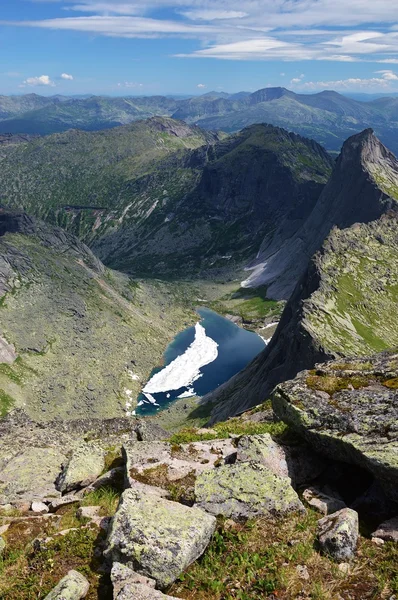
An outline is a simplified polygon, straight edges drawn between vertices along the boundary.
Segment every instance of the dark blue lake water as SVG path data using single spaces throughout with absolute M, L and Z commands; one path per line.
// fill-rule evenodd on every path
M 218 345 L 218 356 L 214 361 L 200 368 L 201 377 L 193 382 L 191 386 L 152 394 L 152 398 L 156 401 L 156 406 L 147 399 L 142 393 L 138 399 L 140 404 L 136 410 L 136 415 L 147 416 L 154 414 L 160 410 L 166 408 L 182 394 L 191 389 L 190 395 L 203 396 L 225 382 L 242 369 L 266 347 L 262 338 L 256 334 L 241 328 L 209 309 L 202 308 L 197 311 L 201 318 L 200 323 L 204 328 L 207 336 L 213 339 Z M 195 327 L 190 327 L 177 335 L 174 340 L 167 348 L 164 355 L 164 366 L 169 365 L 178 357 L 184 354 L 195 338 Z M 160 367 L 152 372 L 151 377 L 164 368 Z

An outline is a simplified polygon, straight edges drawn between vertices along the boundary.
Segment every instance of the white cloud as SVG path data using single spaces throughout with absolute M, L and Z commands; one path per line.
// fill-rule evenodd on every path
M 67 80 L 72 81 L 74 79 L 72 75 L 65 73 L 63 73 L 62 72 L 61 77 L 63 80 Z
M 206 88 L 206 85 L 201 83 L 197 85 L 197 88 L 204 89 L 202 88 Z
M 300 82 L 298 87 L 302 90 L 312 91 L 328 89 L 339 90 L 343 91 L 348 90 L 360 90 L 364 89 L 369 90 L 374 90 L 383 89 L 387 91 L 391 88 L 391 81 L 395 81 L 398 80 L 398 76 L 391 71 L 377 71 L 376 74 L 380 74 L 380 77 L 364 78 L 348 78 L 343 80 Z
M 52 81 L 48 75 L 41 75 L 43 76 L 33 77 L 27 78 L 23 83 L 24 87 L 25 85 L 32 86 L 46 86 L 55 87 L 55 83 Z
M 388 64 L 398 64 L 398 32 L 396 0 L 299 0 L 147 0 L 143 3 L 136 0 L 58 0 L 66 10 L 88 14 L 34 21 L 2 22 L 3 25 L 35 27 L 57 30 L 85 32 L 91 34 L 129 38 L 175 37 L 196 39 L 200 44 L 197 50 L 184 56 L 228 60 L 274 60 L 287 61 L 320 60 L 342 62 L 376 62 Z M 169 16 L 174 9 L 179 18 L 162 17 L 161 7 L 167 7 Z
M 143 83 L 135 82 L 124 81 L 126 82 L 120 82 L 116 85 L 120 88 L 139 89 L 145 86 Z
M 181 14 L 189 19 L 194 20 L 205 20 L 210 21 L 214 20 L 235 19 L 240 19 L 244 17 L 248 16 L 248 13 L 239 11 L 221 10 L 216 10 L 209 8 L 211 9 L 199 10 L 201 9 L 195 10 L 181 11 L 180 15 Z
M 381 71 L 376 71 L 376 73 L 381 74 L 382 78 L 387 81 L 398 81 L 398 75 L 392 71 L 390 70 L 379 70 Z

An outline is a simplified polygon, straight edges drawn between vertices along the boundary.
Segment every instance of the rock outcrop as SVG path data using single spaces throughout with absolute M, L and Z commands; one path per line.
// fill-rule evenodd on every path
M 357 465 L 369 471 L 380 483 L 386 492 L 394 501 L 398 501 L 398 355 L 393 353 L 385 353 L 371 357 L 357 359 L 336 361 L 320 365 L 312 372 L 304 371 L 295 378 L 276 387 L 272 397 L 272 401 L 275 414 L 298 432 L 319 452 L 334 459 Z
M 63 470 L 57 481 L 57 489 L 63 493 L 69 492 L 78 489 L 82 487 L 86 487 L 97 479 L 103 471 L 105 466 L 104 454 L 104 450 L 100 447 L 90 444 L 84 444 L 74 450 L 70 459 L 64 466 Z

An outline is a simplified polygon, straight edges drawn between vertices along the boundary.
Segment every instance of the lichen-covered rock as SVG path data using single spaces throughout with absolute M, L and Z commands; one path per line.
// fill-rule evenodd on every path
M 143 441 L 148 442 L 164 440 L 170 437 L 170 434 L 158 425 L 148 420 L 138 420 L 135 430 L 137 437 L 138 441 Z
M 358 515 L 353 509 L 345 508 L 335 513 L 326 516 L 318 522 L 318 540 L 322 551 L 338 561 L 343 562 L 353 558 L 357 545 L 359 532 Z
M 310 482 L 320 475 L 325 468 L 325 462 L 322 458 L 315 454 L 311 448 L 304 442 L 286 445 L 278 443 L 268 434 L 242 436 L 238 442 L 237 451 L 237 462 L 255 462 L 264 465 L 269 468 L 272 472 L 281 477 L 289 477 L 294 488 Z
M 398 354 L 386 353 L 367 358 L 333 361 L 319 366 L 313 372 L 303 371 L 295 379 L 277 386 L 272 396 L 273 407 L 276 415 L 298 431 L 317 451 L 334 459 L 361 466 L 371 472 L 394 502 L 398 500 Z
M 111 579 L 113 587 L 114 598 L 116 598 L 125 586 L 130 585 L 135 585 L 139 584 L 144 585 L 153 589 L 157 586 L 155 580 L 137 573 L 128 567 L 120 563 L 116 562 L 112 564 L 111 575 Z
M 118 594 L 114 596 L 114 600 L 179 600 L 178 598 L 163 594 L 161 591 L 155 590 L 151 587 L 141 584 L 127 584 Z
M 84 444 L 74 450 L 70 459 L 64 467 L 62 472 L 59 476 L 57 482 L 57 489 L 63 493 L 84 487 L 96 480 L 104 469 L 105 463 L 103 449 L 94 445 Z
M 378 527 L 376 531 L 372 533 L 372 537 L 381 539 L 385 541 L 391 541 L 398 542 L 398 517 L 389 520 L 383 523 Z
M 290 477 L 288 465 L 286 459 L 286 454 L 283 448 L 273 440 L 269 434 L 255 435 L 241 437 L 238 443 L 237 450 L 237 462 L 252 462 L 265 465 L 275 474 L 281 477 Z
M 197 507 L 191 508 L 166 500 L 155 494 L 146 494 L 134 489 L 128 489 L 123 494 L 117 511 L 110 528 L 105 555 L 120 563 L 129 565 L 136 572 L 154 579 L 159 587 L 163 588 L 170 584 L 194 561 L 204 552 L 216 527 L 216 519 Z
M 86 578 L 77 571 L 71 570 L 46 597 L 45 600 L 80 600 L 86 597 L 89 590 L 89 583 Z
M 264 465 L 252 463 L 238 463 L 234 465 L 226 465 L 198 475 L 195 486 L 195 493 L 197 505 L 214 515 L 222 515 L 236 519 L 242 517 L 252 517 L 263 515 L 281 516 L 296 511 L 305 511 L 303 506 L 294 490 L 291 486 L 289 478 L 277 476 Z
M 48 497 L 56 497 L 60 495 L 55 486 L 55 481 L 60 470 L 62 464 L 66 459 L 64 455 L 57 449 L 53 448 L 29 448 L 15 456 L 11 457 L 0 471 L 0 503 L 11 502 L 25 500 L 30 502 Z
M 302 495 L 304 499 L 309 505 L 317 510 L 321 513 L 325 515 L 329 515 L 345 508 L 346 506 L 344 502 L 338 498 L 335 498 L 324 493 L 320 490 L 314 487 L 305 489 Z

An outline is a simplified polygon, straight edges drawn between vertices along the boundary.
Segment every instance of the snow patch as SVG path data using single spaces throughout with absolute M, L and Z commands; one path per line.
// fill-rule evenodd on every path
M 193 387 L 189 387 L 188 390 L 179 395 L 178 398 L 179 399 L 191 397 L 196 395 L 195 391 Z
M 218 353 L 218 344 L 211 338 L 207 336 L 204 327 L 198 322 L 195 327 L 195 339 L 183 354 L 178 357 L 163 369 L 152 377 L 143 389 L 143 393 L 147 396 L 154 393 L 167 392 L 190 386 L 203 375 L 199 370 L 204 366 L 216 360 Z

